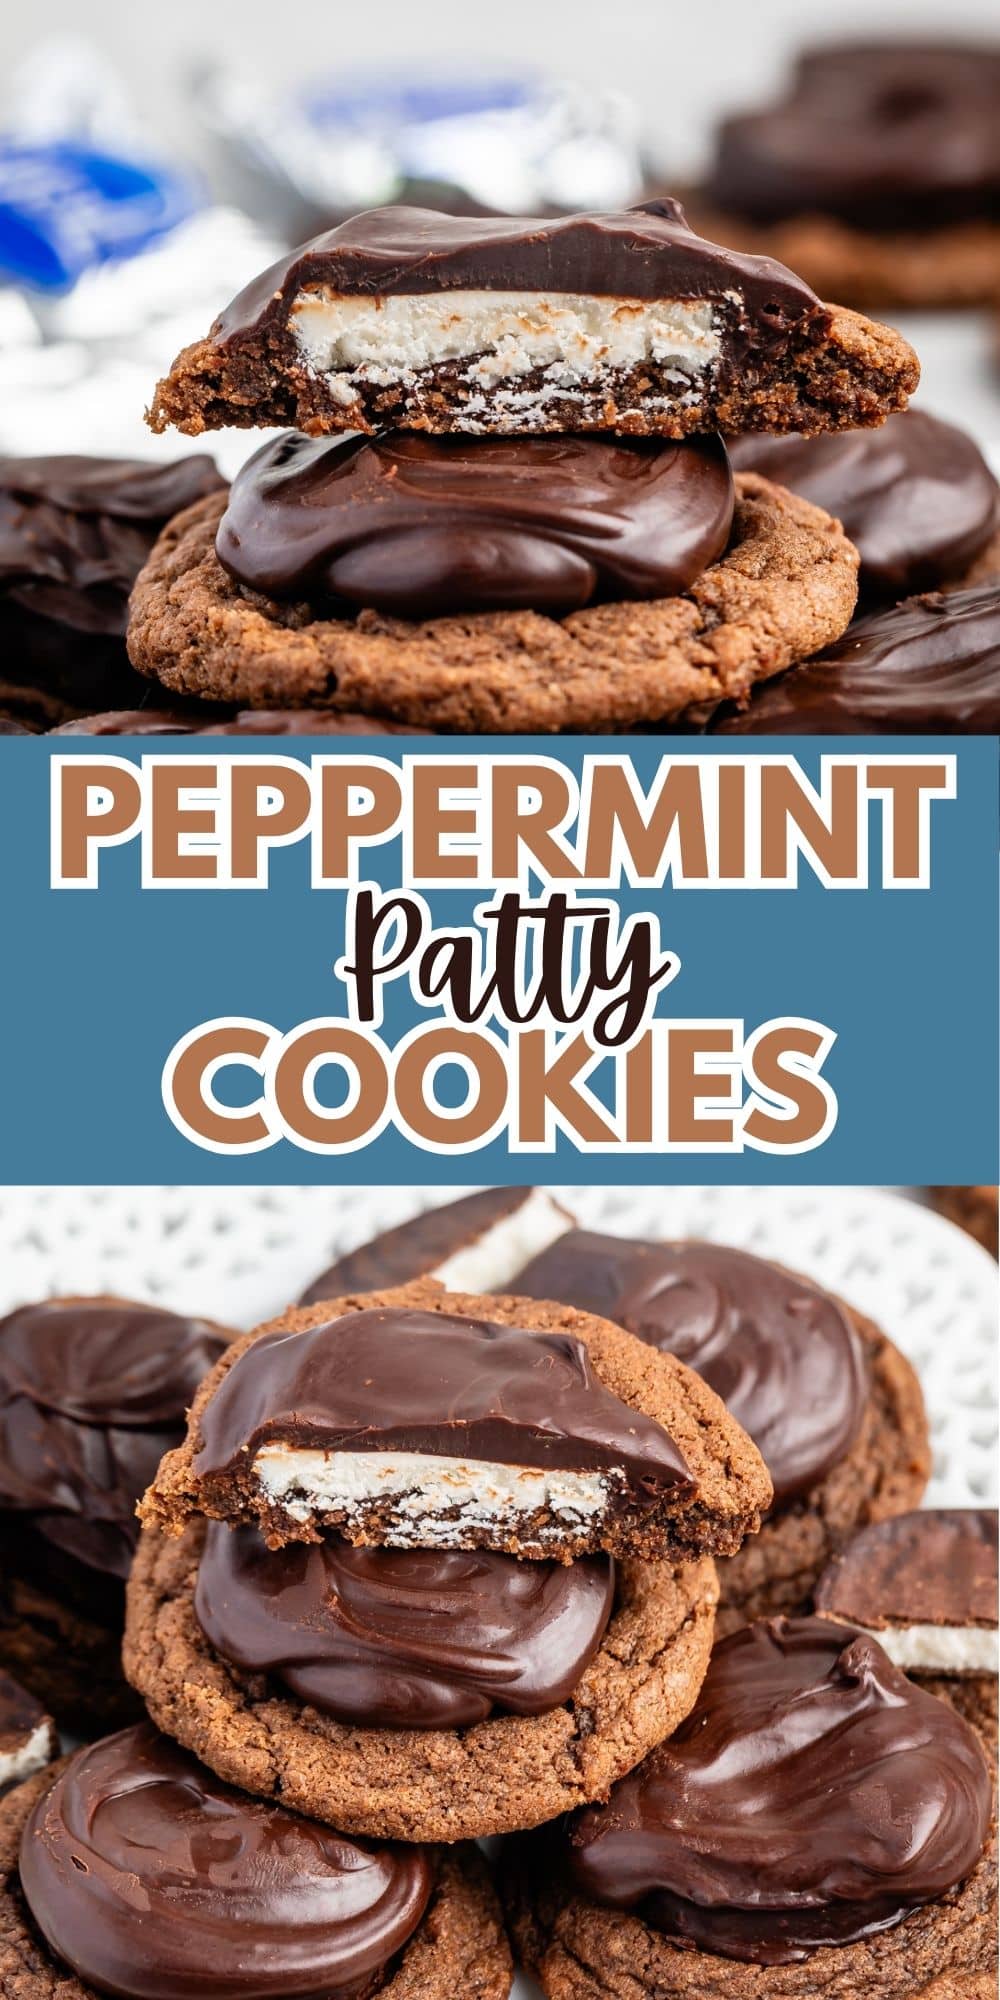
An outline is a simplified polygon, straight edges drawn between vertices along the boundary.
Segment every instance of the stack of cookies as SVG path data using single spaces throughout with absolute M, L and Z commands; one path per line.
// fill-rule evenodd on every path
M 538 220 L 454 217 L 403 207 L 370 211 L 316 239 L 261 276 L 176 363 L 154 397 L 150 421 L 198 435 L 219 426 L 293 426 L 255 452 L 230 490 L 187 509 L 165 530 L 133 593 L 128 646 L 134 667 L 177 695 L 265 708 L 360 711 L 381 722 L 456 731 L 603 730 L 696 723 L 725 699 L 742 704 L 754 684 L 807 659 L 842 635 L 857 602 L 857 554 L 830 513 L 754 471 L 732 471 L 720 433 L 805 433 L 874 427 L 904 408 L 919 376 L 915 356 L 896 332 L 822 300 L 780 263 L 724 250 L 692 232 L 678 203 L 666 197 L 625 212 Z
M 804 1280 L 720 1245 L 643 1243 L 585 1233 L 550 1195 L 486 1189 L 378 1237 L 314 1280 L 307 1303 L 216 1349 L 183 1429 L 148 1358 L 127 1413 L 93 1329 L 103 1304 L 110 1336 L 128 1307 L 90 1300 L 60 1423 L 47 1431 L 54 1506 L 80 1453 L 79 1413 L 168 1425 L 127 1588 L 124 1669 L 150 1716 L 18 1784 L 0 1805 L 0 1996 L 17 2000 L 507 2000 L 514 1970 L 505 1921 L 476 1839 L 501 1833 L 500 1886 L 509 1934 L 550 2000 L 804 1999 L 871 1988 L 886 2000 L 985 2000 L 995 1959 L 991 1776 L 983 1741 L 996 1739 L 996 1516 L 912 1512 L 927 1475 L 926 1421 L 913 1371 L 875 1326 Z M 22 1776 L 51 1744 L 20 1707 Z M 52 1308 L 66 1330 L 75 1302 Z

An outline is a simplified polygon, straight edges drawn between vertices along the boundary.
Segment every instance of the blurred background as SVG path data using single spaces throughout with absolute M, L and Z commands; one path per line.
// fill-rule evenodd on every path
M 153 440 L 141 420 L 155 378 L 243 284 L 286 247 L 341 216 L 403 194 L 448 205 L 534 211 L 626 205 L 648 191 L 685 191 L 706 167 L 719 117 L 777 96 L 800 47 L 835 37 L 993 39 L 997 0 L 850 0 L 836 12 L 797 0 L 705 0 L 684 10 L 650 0 L 616 0 L 605 9 L 564 0 L 509 0 L 493 10 L 456 0 L 346 8 L 305 0 L 289 10 L 255 0 L 178 0 L 142 9 L 118 0 L 42 0 L 2 10 L 0 37 L 0 451 L 177 454 L 177 438 Z M 992 453 L 1000 442 L 1000 394 L 995 321 L 986 307 L 960 312 L 885 312 L 916 342 L 924 364 L 923 403 L 971 430 Z M 255 442 L 246 434 L 218 439 L 217 459 L 231 473 Z

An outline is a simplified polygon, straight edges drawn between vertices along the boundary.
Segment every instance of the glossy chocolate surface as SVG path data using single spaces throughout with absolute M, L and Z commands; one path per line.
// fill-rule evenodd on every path
M 608 1557 L 586 1557 L 571 1564 L 519 1560 L 501 1553 L 355 1548 L 333 1535 L 316 1544 L 269 1551 L 254 1527 L 208 1523 L 194 1604 L 201 1627 L 215 1650 L 243 1671 L 269 1673 L 301 1700 L 347 1724 L 398 1729 L 457 1728 L 481 1722 L 495 1710 L 525 1716 L 552 1710 L 571 1695 L 601 1642 L 614 1597 L 614 1566 Z
M 998 1518 L 996 1508 L 921 1509 L 864 1527 L 822 1575 L 816 1590 L 817 1610 L 875 1629 L 891 1625 L 928 1624 L 961 1627 L 996 1627 L 998 1620 Z
M 431 1862 L 421 1846 L 362 1844 L 224 1784 L 144 1723 L 79 1751 L 35 1806 L 24 1829 L 20 1858 L 21 1886 L 35 1921 L 53 1954 L 99 1993 L 130 2000 L 328 2000 L 370 1992 L 375 1976 L 405 1944 L 422 1918 L 432 1887 Z
M 907 1680 L 872 1638 L 825 1619 L 772 1620 L 742 1628 L 716 1646 L 696 1708 L 673 1736 L 616 1786 L 607 1805 L 586 1810 L 571 1821 L 566 1856 L 578 1890 L 595 1901 L 632 1911 L 679 1943 L 764 1965 L 804 1960 L 816 1949 L 864 1939 L 898 1923 L 911 1909 L 946 1895 L 971 1872 L 985 1847 L 992 1811 L 991 1775 L 982 1744 L 952 1708 Z
M 304 600 L 349 614 L 365 607 L 415 620 L 475 612 L 531 610 L 560 617 L 600 599 L 660 598 L 683 592 L 725 551 L 733 524 L 734 488 L 725 448 L 719 437 L 683 442 L 577 436 L 439 438 L 397 431 L 379 438 L 312 439 L 289 431 L 266 443 L 236 476 L 215 542 L 220 562 L 239 584 L 267 598 Z
M 809 1283 L 747 1253 L 708 1242 L 657 1243 L 576 1230 L 558 1239 L 509 1281 L 514 1295 L 553 1299 L 608 1318 L 692 1367 L 718 1394 L 760 1450 L 773 1480 L 776 1505 L 814 1487 L 852 1446 L 869 1391 L 861 1343 L 837 1301 Z
M 318 1276 L 301 1295 L 300 1305 L 372 1291 L 383 1291 L 433 1272 L 454 1253 L 518 1211 L 532 1190 L 519 1187 L 482 1188 L 451 1202 L 428 1209 L 341 1256 Z
M 961 576 L 989 541 L 1000 522 L 1000 488 L 977 445 L 965 432 L 918 409 L 892 414 L 880 429 L 815 436 L 746 437 L 730 442 L 730 457 L 737 471 L 754 471 L 795 492 L 839 519 L 861 556 L 861 587 L 864 595 L 896 598 L 935 588 Z
M 193 1467 L 199 1477 L 237 1468 L 269 1442 L 325 1451 L 400 1451 L 472 1458 L 488 1462 L 600 1472 L 624 1469 L 633 1503 L 655 1505 L 665 1492 L 689 1494 L 694 1484 L 679 1448 L 659 1425 L 606 1390 L 593 1372 L 585 1345 L 569 1334 L 544 1333 L 450 1315 L 386 1308 L 356 1312 L 301 1332 L 273 1332 L 258 1338 L 233 1364 L 201 1412 L 201 1441 Z
M 135 1508 L 166 1450 L 181 1442 L 187 1409 L 197 1387 L 226 1345 L 221 1331 L 210 1324 L 137 1303 L 114 1300 L 52 1300 L 18 1309 L 0 1320 L 0 1509 L 31 1517 L 28 1525 L 59 1550 L 96 1570 L 126 1578 L 138 1534 Z

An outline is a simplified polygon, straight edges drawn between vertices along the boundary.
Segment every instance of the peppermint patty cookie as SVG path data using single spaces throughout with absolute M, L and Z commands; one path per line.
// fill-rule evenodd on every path
M 615 1789 L 609 1802 L 512 1844 L 505 1862 L 505 1895 L 514 1944 L 550 2000 L 811 2000 L 820 1992 L 829 2000 L 988 2000 L 996 1970 L 996 1871 L 991 1770 L 979 1738 L 950 1707 L 907 1679 L 868 1634 L 815 1618 L 745 1626 L 716 1647 L 697 1705 L 681 1728 Z
M 574 1225 L 574 1217 L 545 1189 L 512 1186 L 484 1188 L 422 1211 L 342 1255 L 309 1283 L 297 1302 L 303 1307 L 348 1294 L 385 1290 L 424 1277 L 434 1277 L 448 1290 L 480 1293 L 511 1290 L 510 1280 L 523 1265 Z
M 4 1791 L 46 1765 L 58 1754 L 58 1740 L 55 1724 L 38 1699 L 8 1674 L 0 1670 L 0 1791 Z
M 722 1631 L 745 1618 L 802 1609 L 831 1556 L 860 1526 L 915 1506 L 929 1474 L 929 1442 L 922 1393 L 911 1365 L 872 1321 L 812 1283 L 737 1248 L 701 1241 L 655 1242 L 575 1229 L 565 1233 L 509 1280 L 512 1291 L 607 1316 L 637 1338 L 698 1372 L 760 1449 L 774 1486 L 774 1502 L 759 1533 L 720 1567 Z
M 783 258 L 825 295 L 869 306 L 963 306 L 986 303 L 994 296 L 1000 247 L 1000 44 L 904 41 L 827 42 L 802 54 L 785 97 L 771 106 L 729 117 L 719 129 L 714 161 L 697 206 L 701 222 L 723 241 Z
M 688 1714 L 703 1678 L 711 1648 L 717 1585 L 711 1560 L 672 1566 L 587 1556 L 571 1563 L 524 1561 L 497 1552 L 353 1547 L 338 1536 L 269 1551 L 256 1527 L 199 1520 L 178 1541 L 144 1531 L 130 1584 L 124 1664 L 155 1721 L 222 1777 L 348 1831 L 411 1840 L 454 1841 L 534 1826 L 588 1800 L 606 1797 L 611 1785 Z
M 745 707 L 722 705 L 710 723 L 711 732 L 749 734 L 996 734 L 1000 729 L 1000 577 L 974 585 L 920 596 L 857 619 L 841 639 L 817 657 L 755 691 Z
M 729 441 L 730 460 L 737 469 L 753 471 L 799 494 L 839 519 L 861 558 L 860 585 L 863 600 L 896 600 L 912 594 L 1000 576 L 1000 486 L 975 442 L 963 431 L 919 409 L 892 415 L 880 430 L 810 437 L 748 437 Z
M 228 1333 L 210 1322 L 131 1301 L 100 1297 L 55 1299 L 19 1308 L 0 1320 L 0 1662 L 40 1698 L 62 1724 L 83 1731 L 135 1711 L 120 1665 L 125 1584 L 139 1530 L 135 1509 L 165 1450 L 181 1439 L 188 1406 L 200 1381 L 224 1349 Z
M 176 1537 L 198 1515 L 257 1526 L 270 1548 L 318 1541 L 331 1529 L 358 1546 L 494 1550 L 521 1557 L 568 1562 L 595 1552 L 654 1561 L 733 1553 L 755 1529 L 773 1494 L 760 1454 L 712 1391 L 685 1366 L 607 1322 L 566 1305 L 452 1293 L 427 1279 L 385 1294 L 362 1294 L 298 1309 L 231 1344 L 193 1400 L 186 1440 L 165 1456 L 140 1508 L 144 1521 Z
M 254 456 L 231 490 L 181 514 L 163 534 L 133 593 L 128 643 L 135 668 L 177 694 L 260 707 L 354 709 L 407 725 L 460 732 L 598 731 L 674 721 L 695 704 L 743 698 L 756 682 L 814 654 L 845 629 L 856 605 L 858 556 L 836 522 L 810 504 L 749 473 L 733 478 L 720 439 L 681 444 L 607 438 L 425 438 L 396 433 L 378 440 L 308 441 L 289 433 Z
M 665 196 L 624 211 L 549 218 L 451 216 L 406 206 L 372 209 L 318 237 L 261 274 L 226 308 L 206 337 L 184 350 L 155 392 L 149 422 L 197 434 L 221 426 L 294 426 L 307 434 L 405 429 L 439 433 L 613 432 L 622 435 L 680 438 L 699 432 L 844 428 L 881 422 L 890 410 L 904 407 L 919 375 L 913 351 L 894 331 L 822 302 L 793 272 L 770 260 L 737 255 L 695 235 L 677 202 Z
M 62 455 L 31 457 L 0 456 L 0 649 L 5 663 L 4 676 L 20 694 L 15 717 L 39 728 L 84 709 L 142 700 L 144 685 L 130 668 L 124 642 L 129 592 L 161 529 L 178 512 L 223 485 L 212 459 L 199 454 L 166 464 L 111 458 Z
M 855 1537 L 822 1575 L 815 1593 L 815 1606 L 825 1617 L 869 1630 L 895 1663 L 951 1701 L 995 1748 L 997 1735 L 998 1615 L 998 1517 L 995 1508 L 923 1509 L 871 1525 Z
M 506 2000 L 512 1980 L 510 1953 L 484 1863 L 475 1850 L 359 1842 L 222 1784 L 145 1724 L 97 1742 L 18 1788 L 0 1804 L 0 1992 L 24 2000 L 203 2000 L 222 1994 L 233 2000 L 455 2000 Z

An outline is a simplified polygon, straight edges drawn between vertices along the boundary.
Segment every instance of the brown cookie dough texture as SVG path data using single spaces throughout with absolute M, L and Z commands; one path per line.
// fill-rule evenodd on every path
M 132 593 L 128 646 L 133 665 L 174 692 L 247 705 L 353 709 L 411 724 L 461 732 L 594 731 L 675 720 L 694 705 L 743 698 L 755 683 L 807 658 L 845 631 L 856 603 L 858 556 L 838 525 L 827 514 L 753 474 L 739 475 L 733 536 L 728 551 L 684 595 L 661 601 L 599 604 L 559 620 L 532 612 L 491 613 L 411 623 L 366 610 L 351 619 L 316 618 L 307 604 L 280 605 L 242 593 L 216 560 L 215 535 L 225 498 L 213 495 L 169 523 Z
M 264 1675 L 243 1674 L 223 1661 L 206 1640 L 194 1613 L 194 1592 L 205 1524 L 195 1521 L 178 1542 L 147 1529 L 142 1538 L 131 1579 L 124 1655 L 126 1671 L 157 1724 L 227 1781 L 352 1833 L 419 1841 L 463 1840 L 535 1826 L 585 1802 L 606 1798 L 613 1783 L 678 1726 L 695 1703 L 712 1646 L 717 1585 L 709 1559 L 674 1570 L 667 1564 L 627 1563 L 619 1567 L 615 1606 L 599 1650 L 567 1703 L 532 1718 L 498 1714 L 465 1729 L 411 1730 L 345 1726 L 288 1696 Z
M 206 1513 L 255 1521 L 267 1538 L 275 1525 L 260 1489 L 242 1496 L 234 1492 L 225 1508 L 210 1508 L 193 1464 L 200 1445 L 202 1411 L 231 1366 L 259 1337 L 278 1330 L 299 1332 L 353 1312 L 396 1308 L 481 1319 L 527 1330 L 569 1333 L 585 1346 L 594 1376 L 610 1392 L 663 1427 L 681 1450 L 696 1485 L 696 1496 L 670 1517 L 668 1548 L 663 1525 L 636 1523 L 630 1555 L 650 1560 L 685 1560 L 736 1552 L 746 1535 L 754 1533 L 771 1498 L 771 1484 L 758 1451 L 713 1392 L 691 1370 L 605 1320 L 556 1304 L 499 1295 L 482 1296 L 448 1292 L 431 1278 L 391 1290 L 358 1294 L 289 1311 L 233 1343 L 202 1383 L 192 1404 L 186 1440 L 165 1456 L 139 1510 L 144 1523 L 177 1537 L 192 1518 Z M 483 1542 L 514 1555 L 538 1553 L 569 1561 L 593 1548 L 592 1536 L 581 1532 L 578 1547 L 568 1535 L 558 1548 L 531 1551 L 514 1539 L 488 1535 Z M 319 1541 L 319 1530 L 301 1523 L 295 1539 Z M 287 1524 L 281 1524 L 274 1541 L 287 1541 Z M 363 1542 L 365 1532 L 355 1528 L 347 1538 Z
M 933 229 L 882 233 L 859 230 L 832 217 L 812 214 L 763 225 L 706 206 L 693 193 L 684 199 L 689 218 L 699 232 L 740 251 L 768 255 L 789 266 L 823 297 L 846 299 L 856 308 L 913 310 L 978 306 L 995 296 L 1000 255 L 1000 225 L 982 220 Z
M 857 1437 L 850 1450 L 814 1491 L 764 1519 L 760 1532 L 719 1569 L 721 1595 L 717 1637 L 743 1623 L 779 1614 L 794 1615 L 808 1608 L 814 1586 L 829 1561 L 861 1526 L 908 1511 L 920 1502 L 930 1474 L 930 1446 L 926 1412 L 919 1380 L 912 1366 L 874 1322 L 840 1301 L 865 1350 L 870 1379 L 870 1394 Z
M 972 1876 L 958 1891 L 940 1902 L 917 1909 L 894 1928 L 854 1944 L 819 1950 L 800 1963 L 770 1966 L 745 1963 L 700 1950 L 680 1949 L 636 1916 L 600 1907 L 567 1890 L 547 1867 L 541 1838 L 512 1843 L 503 1867 L 502 1892 L 516 1954 L 538 1980 L 548 2000 L 995 2000 L 997 1951 L 996 1846 L 995 1836 Z
M 498 1903 L 483 1858 L 474 1847 L 443 1852 L 438 1858 L 438 1878 L 426 1913 L 391 1975 L 375 1988 L 371 2000 L 477 2000 L 507 2000 L 514 1972 Z M 40 1940 L 19 1886 L 18 1857 L 22 1831 L 36 1800 L 43 1795 L 59 1765 L 25 1782 L 0 1802 L 0 1995 L 3 2000 L 102 2000 L 102 1996 L 55 1961 Z
M 998 1190 L 995 1186 L 978 1185 L 974 1186 L 936 1186 L 929 1189 L 934 1203 L 941 1213 L 964 1229 L 995 1257 L 998 1253 Z

